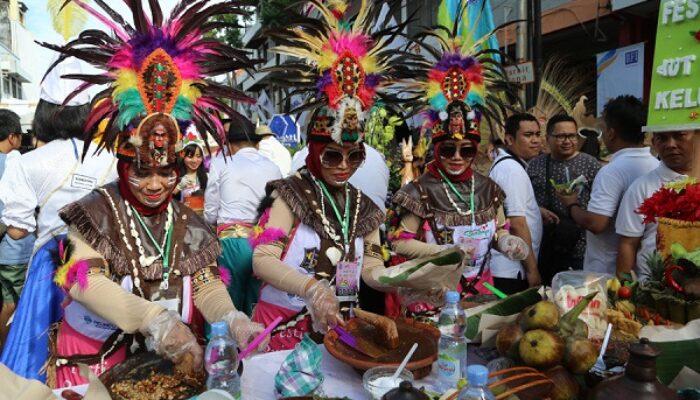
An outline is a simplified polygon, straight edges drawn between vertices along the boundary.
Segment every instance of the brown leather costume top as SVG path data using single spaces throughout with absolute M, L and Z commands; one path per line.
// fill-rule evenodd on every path
M 129 219 L 126 212 L 126 205 L 121 196 L 116 181 L 95 190 L 80 200 L 62 208 L 59 213 L 63 220 L 79 232 L 93 249 L 102 255 L 109 265 L 110 272 L 118 277 L 132 274 L 133 270 L 132 260 L 139 266 L 139 275 L 146 280 L 161 280 L 163 272 L 162 258 L 146 268 L 139 263 L 139 253 L 130 232 Z M 177 202 L 172 200 L 173 214 L 173 226 L 172 250 L 170 269 L 171 277 L 190 275 L 201 269 L 214 264 L 220 252 L 220 245 L 214 232 L 202 219 L 191 210 Z M 167 212 L 149 217 L 144 216 L 143 219 L 157 240 L 162 237 Z M 135 222 L 134 226 L 138 233 L 146 256 L 158 254 L 143 227 Z M 128 239 L 132 249 L 127 248 L 124 242 L 124 236 Z M 118 220 L 114 217 L 117 211 Z
M 425 220 L 432 211 L 434 220 L 437 225 L 454 226 L 470 225 L 472 221 L 472 215 L 460 215 L 447 197 L 441 180 L 425 172 L 423 175 L 400 189 L 392 199 L 395 204 Z M 474 200 L 476 211 L 474 217 L 476 224 L 483 224 L 496 218 L 498 209 L 504 202 L 505 194 L 497 184 L 489 178 L 478 173 L 474 172 L 474 181 L 475 185 Z M 461 183 L 452 183 L 464 199 L 469 201 L 471 189 L 471 179 Z M 451 192 L 454 200 L 462 210 L 469 210 L 469 204 L 464 204 Z M 421 189 L 427 197 L 430 209 L 427 208 L 421 198 Z
M 325 231 L 320 214 L 321 191 L 313 181 L 309 171 L 304 170 L 287 178 L 268 183 L 268 192 L 276 191 L 278 195 L 291 209 L 296 219 L 295 224 L 302 223 L 312 228 L 321 237 L 321 247 L 318 253 L 325 256 L 319 257 L 314 269 L 317 274 L 327 274 L 332 277 L 335 273 L 335 269 L 325 255 L 328 248 L 333 246 L 337 247 Z M 364 237 L 375 231 L 384 220 L 384 216 L 380 209 L 364 194 L 353 186 L 349 184 L 350 206 L 350 216 L 351 224 L 356 220 L 354 216 L 358 192 L 360 196 L 359 211 L 357 215 L 354 236 L 350 238 L 350 250 L 348 258 L 352 259 L 355 255 L 354 238 Z M 339 212 L 343 215 L 345 205 L 344 190 L 328 188 L 339 208 Z M 326 204 L 327 219 L 338 233 L 342 232 L 340 223 L 335 216 L 330 205 Z M 352 225 L 350 229 L 352 234 Z

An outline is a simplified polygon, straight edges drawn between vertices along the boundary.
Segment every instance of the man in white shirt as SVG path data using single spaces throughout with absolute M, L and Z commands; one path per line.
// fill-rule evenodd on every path
M 644 200 L 650 197 L 665 184 L 671 182 L 687 178 L 692 168 L 694 149 L 693 130 L 668 132 L 654 132 L 652 139 L 652 143 L 661 160 L 660 166 L 635 180 L 626 192 L 622 200 L 615 225 L 616 232 L 620 237 L 617 260 L 617 276 L 624 276 L 634 270 L 641 281 L 646 280 L 651 274 L 644 258 L 656 249 L 656 239 L 657 223 L 644 224 L 642 215 L 635 212 Z
M 542 145 L 540 125 L 535 117 L 529 114 L 515 114 L 507 119 L 505 125 L 504 146 L 498 148 L 496 158 L 488 176 L 497 183 L 506 194 L 504 208 L 511 225 L 511 233 L 521 238 L 528 244 L 529 252 L 528 257 L 522 261 L 510 260 L 503 254 L 494 249 L 491 250 L 491 270 L 496 287 L 508 294 L 514 293 L 541 284 L 541 277 L 537 267 L 537 256 L 542 234 L 542 220 L 531 182 L 526 171 L 527 162 L 540 154 Z
M 89 98 L 84 92 L 63 106 L 64 99 L 79 85 L 79 81 L 61 78 L 63 75 L 81 73 L 80 64 L 74 59 L 68 59 L 60 64 L 49 73 L 42 83 L 40 98 L 34 117 L 32 128 L 38 140 L 47 144 L 8 161 L 0 183 L 0 200 L 5 206 L 2 215 L 2 223 L 8 226 L 7 235 L 15 241 L 35 233 L 37 237 L 25 284 L 0 361 L 22 376 L 43 380 L 45 376 L 39 372 L 48 355 L 48 327 L 61 316 L 62 291 L 47 277 L 54 273 L 56 267 L 53 257 L 57 250 L 58 238 L 67 233 L 67 227 L 57 212 L 65 205 L 77 201 L 95 189 L 117 178 L 116 159 L 108 151 L 95 155 L 96 144 L 91 142 L 83 158 L 83 126 L 89 110 Z M 32 353 L 37 357 L 27 357 Z
M 256 130 L 256 134 L 260 136 L 261 138 L 257 145 L 258 151 L 272 161 L 278 166 L 283 177 L 286 177 L 291 172 L 292 159 L 289 150 L 281 143 L 277 139 L 274 134 L 267 125 L 260 125 Z
M 390 176 L 390 172 L 383 155 L 378 151 L 365 143 L 364 145 L 366 154 L 365 161 L 350 178 L 349 182 L 365 194 L 386 214 L 386 202 Z M 305 164 L 305 160 L 308 154 L 308 147 L 304 147 L 295 154 L 292 160 L 292 171 L 300 170 Z
M 657 167 L 659 163 L 651 154 L 649 148 L 643 145 L 645 135 L 640 131 L 645 122 L 645 107 L 640 100 L 632 96 L 620 96 L 606 103 L 603 111 L 604 127 L 602 138 L 606 146 L 613 154 L 609 163 L 600 169 L 593 182 L 590 198 L 586 210 L 581 207 L 576 196 L 558 196 L 567 209 L 574 221 L 586 230 L 586 247 L 583 270 L 588 271 L 614 274 L 616 270 L 616 259 L 618 251 L 618 237 L 615 233 L 614 226 L 620 203 L 625 192 L 635 179 Z
M 229 126 L 227 137 L 229 145 L 227 155 L 220 154 L 213 158 L 210 165 L 208 183 L 205 192 L 204 219 L 209 223 L 217 225 L 217 233 L 222 246 L 222 254 L 219 259 L 219 263 L 228 270 L 231 275 L 228 291 L 237 309 L 250 315 L 259 295 L 260 281 L 252 276 L 252 250 L 248 242 L 248 237 L 258 217 L 258 207 L 266 194 L 265 189 L 268 182 L 283 178 L 279 168 L 269 159 L 261 154 L 256 148 L 256 144 L 260 139 L 253 124 L 247 120 L 243 123 Z

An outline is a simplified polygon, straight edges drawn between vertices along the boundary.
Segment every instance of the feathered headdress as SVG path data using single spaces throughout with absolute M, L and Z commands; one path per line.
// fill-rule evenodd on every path
M 354 142 L 362 140 L 365 119 L 376 98 L 381 98 L 385 104 L 399 103 L 396 93 L 387 93 L 386 89 L 395 79 L 408 76 L 410 60 L 416 57 L 407 52 L 386 47 L 403 31 L 405 23 L 388 26 L 390 13 L 382 21 L 378 21 L 378 10 L 375 6 L 376 2 L 360 1 L 359 10 L 353 21 L 349 12 L 349 2 L 342 0 L 331 0 L 325 3 L 316 0 L 310 2 L 321 16 L 320 20 L 300 16 L 294 27 L 274 36 L 283 44 L 272 49 L 279 53 L 298 57 L 301 61 L 268 69 L 272 71 L 282 71 L 284 75 L 283 85 L 295 87 L 292 94 L 311 94 L 308 103 L 290 112 L 314 110 L 307 130 L 308 139 L 317 141 Z
M 109 149 L 117 149 L 117 156 L 123 159 L 143 161 L 155 166 L 168 165 L 174 162 L 176 153 L 181 145 L 181 133 L 193 122 L 199 132 L 212 134 L 219 145 L 225 141 L 225 132 L 219 113 L 235 121 L 244 118 L 223 100 L 255 102 L 238 90 L 215 82 L 207 78 L 238 69 L 253 67 L 245 52 L 204 34 L 211 30 L 232 25 L 224 22 L 214 21 L 212 17 L 223 14 L 245 14 L 243 1 L 226 1 L 220 2 L 180 0 L 165 21 L 157 0 L 149 0 L 150 17 L 146 15 L 142 0 L 125 1 L 133 16 L 133 26 L 129 24 L 103 0 L 95 0 L 102 13 L 82 0 L 65 0 L 64 7 L 70 3 L 80 6 L 107 26 L 114 36 L 95 29 L 85 30 L 75 39 L 62 46 L 40 43 L 46 47 L 62 54 L 52 68 L 65 57 L 73 56 L 104 70 L 100 75 L 80 74 L 65 75 L 64 78 L 81 80 L 85 82 L 69 96 L 66 101 L 93 85 L 110 85 L 93 99 L 93 108 L 85 124 L 86 139 L 94 136 L 101 121 L 108 119 L 100 144 Z
M 428 54 L 423 61 L 420 77 L 415 82 L 407 82 L 410 88 L 423 93 L 422 106 L 423 113 L 432 132 L 432 142 L 436 143 L 449 138 L 460 140 L 465 139 L 480 141 L 480 124 L 483 116 L 491 123 L 505 120 L 506 113 L 517 100 L 514 86 L 508 82 L 501 65 L 501 53 L 496 49 L 481 49 L 482 45 L 492 37 L 498 28 L 475 41 L 464 41 L 464 35 L 460 35 L 461 17 L 466 12 L 462 11 L 454 13 L 455 17 L 450 27 L 442 25 L 419 34 L 416 40 Z M 465 8 L 469 6 L 469 1 L 460 2 L 459 7 Z M 439 46 L 429 45 L 428 40 L 437 41 Z

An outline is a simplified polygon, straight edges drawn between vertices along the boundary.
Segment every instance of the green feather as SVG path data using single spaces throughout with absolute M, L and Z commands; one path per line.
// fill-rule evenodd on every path
M 113 99 L 118 106 L 119 110 L 119 115 L 116 122 L 119 129 L 123 129 L 133 120 L 146 113 L 146 109 L 138 89 L 132 88 L 121 93 Z
M 182 96 L 178 96 L 177 100 L 171 113 L 172 116 L 178 120 L 189 120 L 193 117 L 191 115 L 192 113 L 192 105 L 190 101 L 186 97 Z

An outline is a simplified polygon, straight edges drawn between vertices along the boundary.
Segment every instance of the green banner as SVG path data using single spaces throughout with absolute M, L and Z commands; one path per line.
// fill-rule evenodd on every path
M 652 75 L 648 119 L 645 131 L 668 131 L 700 128 L 700 0 L 662 0 L 660 6 Z

